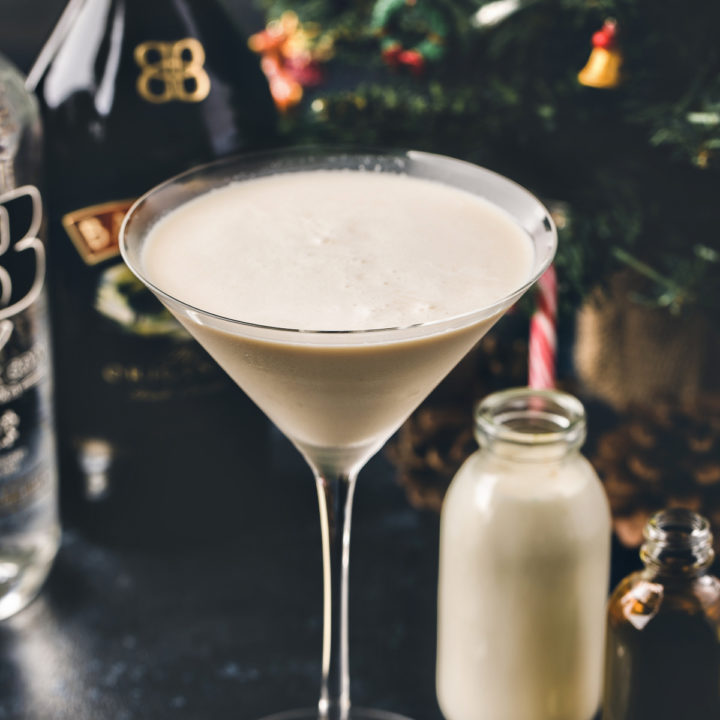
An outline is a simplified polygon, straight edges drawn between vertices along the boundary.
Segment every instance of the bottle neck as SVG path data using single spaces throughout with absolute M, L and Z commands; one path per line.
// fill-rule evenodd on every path
M 103 42 L 103 38 L 92 34 L 98 29 L 113 25 L 118 33 L 124 33 L 126 24 L 140 24 L 150 30 L 160 32 L 156 40 L 169 33 L 182 37 L 189 35 L 194 36 L 198 30 L 194 13 L 198 11 L 213 15 L 220 22 L 231 22 L 225 8 L 216 0 L 131 0 L 69 0 L 28 75 L 25 87 L 34 92 L 60 49 L 72 32 L 84 37 L 85 44 L 90 46 Z
M 574 397 L 558 391 L 538 391 L 527 388 L 520 388 L 493 394 L 480 403 L 476 410 L 476 438 L 483 449 L 508 461 L 523 463 L 556 463 L 579 451 L 586 434 L 585 414 L 581 403 Z
M 698 514 L 688 510 L 676 508 L 656 513 L 647 524 L 644 531 L 645 541 L 641 548 L 640 555 L 648 571 L 656 575 L 682 577 L 702 574 L 712 563 L 714 559 L 713 540 L 708 521 Z

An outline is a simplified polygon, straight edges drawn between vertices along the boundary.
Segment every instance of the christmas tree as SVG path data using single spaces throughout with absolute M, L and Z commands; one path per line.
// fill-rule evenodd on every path
M 720 48 L 715 37 L 720 5 L 673 0 L 497 0 L 483 3 L 457 0 L 267 0 L 267 28 L 253 36 L 250 46 L 260 53 L 289 141 L 413 147 L 450 154 L 484 164 L 512 176 L 561 209 L 562 240 L 556 263 L 564 306 L 571 310 L 588 291 L 625 267 L 636 277 L 634 299 L 678 313 L 697 312 L 719 320 L 720 206 L 718 199 L 720 156 Z

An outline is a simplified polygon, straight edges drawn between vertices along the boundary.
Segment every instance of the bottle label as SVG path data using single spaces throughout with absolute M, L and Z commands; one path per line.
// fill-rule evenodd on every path
M 119 255 L 119 233 L 123 218 L 133 203 L 133 199 L 122 200 L 104 203 L 68 213 L 62 217 L 62 224 L 85 263 L 89 265 L 94 265 Z
M 201 43 L 196 38 L 185 38 L 174 42 L 150 41 L 142 43 L 135 48 L 134 58 L 141 71 L 136 83 L 137 90 L 140 96 L 149 102 L 159 104 L 174 101 L 193 103 L 200 103 L 210 94 L 211 83 L 208 73 L 204 70 L 205 52 Z
M 190 337 L 184 329 L 121 261 L 101 270 L 98 276 L 94 305 L 96 311 L 125 331 L 138 336 L 162 336 L 185 340 Z M 87 265 L 93 266 L 119 256 L 119 232 L 124 217 L 134 201 L 130 199 L 103 203 L 68 213 L 62 219 L 62 223 L 76 248 Z
M 221 392 L 228 384 L 224 375 L 199 348 L 185 329 L 130 270 L 121 260 L 99 268 L 95 276 L 94 310 L 102 317 L 104 326 L 113 328 L 112 334 L 126 333 L 137 338 L 158 340 L 163 345 L 150 345 L 143 342 L 143 349 L 137 346 L 122 353 L 103 354 L 97 365 L 104 387 L 118 396 L 137 402 L 162 402 L 178 397 L 200 397 Z M 118 235 L 123 219 L 134 200 L 124 200 L 103 203 L 67 213 L 61 222 L 87 266 L 96 266 L 103 261 L 111 260 L 119 255 Z M 2 397 L 2 387 L 0 383 L 0 401 Z
M 664 594 L 664 588 L 662 584 L 645 581 L 636 586 L 620 600 L 624 616 L 637 630 L 641 630 L 653 619 L 660 609 Z

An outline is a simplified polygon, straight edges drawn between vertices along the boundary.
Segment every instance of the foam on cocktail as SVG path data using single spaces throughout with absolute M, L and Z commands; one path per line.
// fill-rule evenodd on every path
M 279 327 L 318 330 L 348 330 L 403 326 L 434 320 L 485 307 L 516 290 L 529 279 L 533 257 L 531 243 L 523 231 L 501 211 L 473 194 L 431 181 L 384 173 L 345 171 L 308 171 L 277 175 L 229 185 L 187 203 L 157 224 L 144 250 L 144 265 L 151 279 L 166 292 L 200 308 L 230 318 Z

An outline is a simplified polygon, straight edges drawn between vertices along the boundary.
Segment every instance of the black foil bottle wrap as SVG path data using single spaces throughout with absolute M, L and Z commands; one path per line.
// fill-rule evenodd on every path
M 156 184 L 192 166 L 228 154 L 262 148 L 274 143 L 275 113 L 267 85 L 256 58 L 220 3 L 213 0 L 71 0 L 28 78 L 37 85 L 45 125 L 50 237 L 49 267 L 55 347 L 62 509 L 67 520 L 105 539 L 126 543 L 189 540 L 231 533 L 246 484 L 265 480 L 267 420 L 127 269 L 118 255 L 117 236 L 122 218 L 133 200 Z

